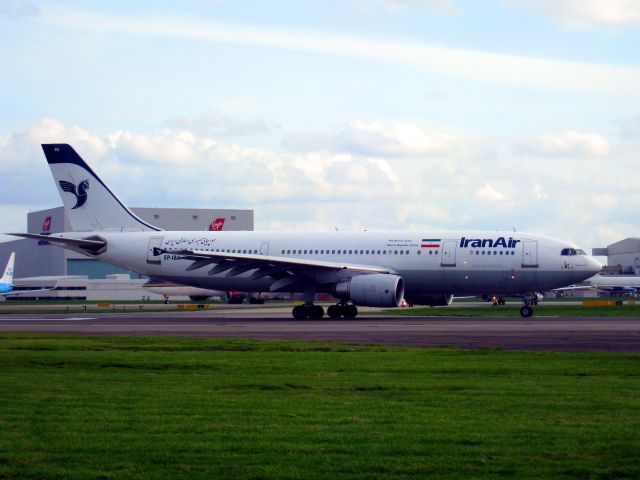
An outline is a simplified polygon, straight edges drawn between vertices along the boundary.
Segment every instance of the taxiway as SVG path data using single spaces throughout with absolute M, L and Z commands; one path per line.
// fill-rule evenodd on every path
M 564 351 L 585 351 L 590 350 L 640 352 L 640 318 L 578 317 L 534 317 L 525 319 L 520 317 L 441 317 L 361 316 L 353 320 L 293 320 L 278 309 L 237 309 L 220 311 L 62 314 L 0 314 L 0 332 L 73 333 L 95 335 L 196 336 L 260 339 L 293 339 L 410 345 L 427 347 L 453 345 L 462 348 L 493 348 Z

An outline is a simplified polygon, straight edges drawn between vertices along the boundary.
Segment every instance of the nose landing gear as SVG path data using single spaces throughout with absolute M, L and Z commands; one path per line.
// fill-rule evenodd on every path
M 527 304 L 520 309 L 520 312 L 521 316 L 527 318 L 532 316 L 533 314 L 533 308 Z

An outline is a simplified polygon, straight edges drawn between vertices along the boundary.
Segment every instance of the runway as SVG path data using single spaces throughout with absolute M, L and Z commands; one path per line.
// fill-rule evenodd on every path
M 406 345 L 428 347 L 452 345 L 462 348 L 491 348 L 566 351 L 607 351 L 640 352 L 640 318 L 533 317 L 526 319 L 518 317 L 384 317 L 364 315 L 353 320 L 293 320 L 278 309 L 261 309 L 194 312 L 54 314 L 0 314 L 0 332 L 30 332 L 73 333 L 95 335 L 195 336 L 259 339 L 294 339 Z

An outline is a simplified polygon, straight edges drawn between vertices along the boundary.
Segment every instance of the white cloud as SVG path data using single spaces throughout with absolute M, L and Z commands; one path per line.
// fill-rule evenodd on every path
M 498 153 L 482 157 L 455 155 L 456 149 L 430 157 L 424 157 L 423 131 L 405 136 L 394 126 L 361 121 L 355 122 L 360 130 L 373 131 L 415 153 L 398 157 L 397 150 L 376 146 L 378 154 L 322 149 L 290 153 L 252 147 L 183 129 L 164 128 L 152 133 L 121 131 L 99 135 L 79 126 L 68 126 L 54 119 L 43 119 L 24 131 L 0 133 L 0 173 L 5 180 L 0 195 L 0 203 L 14 205 L 10 218 L 5 216 L 3 231 L 19 229 L 19 210 L 24 216 L 29 208 L 58 205 L 60 201 L 39 146 L 40 142 L 70 142 L 124 201 L 131 206 L 234 208 L 255 208 L 257 228 L 332 229 L 335 224 L 342 230 L 366 227 L 371 230 L 480 229 L 507 229 L 530 230 L 570 239 L 587 246 L 598 246 L 610 240 L 611 233 L 594 227 L 611 224 L 625 236 L 637 234 L 637 227 L 629 224 L 640 201 L 640 169 L 626 168 L 621 175 L 604 175 L 600 161 L 585 162 L 583 156 L 569 156 L 560 163 L 543 150 L 523 159 L 514 154 L 508 140 L 493 139 L 491 149 Z M 611 152 L 622 165 L 637 163 L 635 150 L 625 154 L 617 147 Z M 574 151 L 563 146 L 558 151 Z
M 398 122 L 388 125 L 377 122 L 368 122 L 356 119 L 349 121 L 341 131 L 334 135 L 321 134 L 317 135 L 307 134 L 292 134 L 287 136 L 283 143 L 286 147 L 301 151 L 328 149 L 357 153 L 373 156 L 394 157 L 465 157 L 484 154 L 488 140 L 484 136 L 476 135 L 459 135 L 443 132 L 431 132 L 413 123 L 407 122 Z
M 560 156 L 573 156 L 602 157 L 608 155 L 610 151 L 610 146 L 608 140 L 599 134 L 580 132 L 573 130 L 565 130 L 567 131 L 548 133 L 531 136 L 521 142 L 521 148 L 527 152 L 539 155 Z
M 208 111 L 199 116 L 182 116 L 173 118 L 166 122 L 168 127 L 175 129 L 182 129 L 191 131 L 203 136 L 222 136 L 226 137 L 268 133 L 269 128 L 264 121 L 258 120 L 248 122 L 229 117 L 214 111 Z
M 583 28 L 587 27 L 602 26 L 622 27 L 627 26 L 640 25 L 640 2 L 636 0 L 504 0 L 509 5 L 523 9 L 540 16 L 546 17 L 569 26 Z
M 547 200 L 549 197 L 549 193 L 544 190 L 542 186 L 538 183 L 537 183 L 533 185 L 533 194 L 536 199 L 541 200 Z
M 403 13 L 407 11 L 412 7 L 421 7 L 437 13 L 449 15 L 456 15 L 461 13 L 452 0 L 374 0 L 374 2 L 380 5 L 389 11 L 396 13 Z
M 485 183 L 482 187 L 476 190 L 476 197 L 478 200 L 487 201 L 494 203 L 503 203 L 508 201 L 508 196 L 490 185 L 489 183 Z
M 59 10 L 47 9 L 42 12 L 38 21 L 58 27 L 110 33 L 195 39 L 203 41 L 259 47 L 360 59 L 394 65 L 403 65 L 451 78 L 457 78 L 501 85 L 513 85 L 538 89 L 558 89 L 563 91 L 599 93 L 637 96 L 640 82 L 640 67 L 584 63 L 434 46 L 422 43 L 381 40 L 329 33 L 277 28 L 265 28 L 216 23 L 180 18 L 126 17 L 111 16 L 73 10 Z

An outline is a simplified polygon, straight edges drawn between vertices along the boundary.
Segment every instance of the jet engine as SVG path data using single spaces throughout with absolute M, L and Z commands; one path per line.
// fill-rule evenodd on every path
M 405 298 L 408 304 L 413 305 L 443 306 L 450 305 L 453 299 L 453 294 L 413 294 Z
M 388 274 L 366 274 L 353 277 L 349 281 L 338 283 L 335 288 L 335 295 L 341 299 L 350 298 L 352 302 L 356 305 L 379 307 L 398 307 L 404 295 L 404 280 L 400 276 Z

